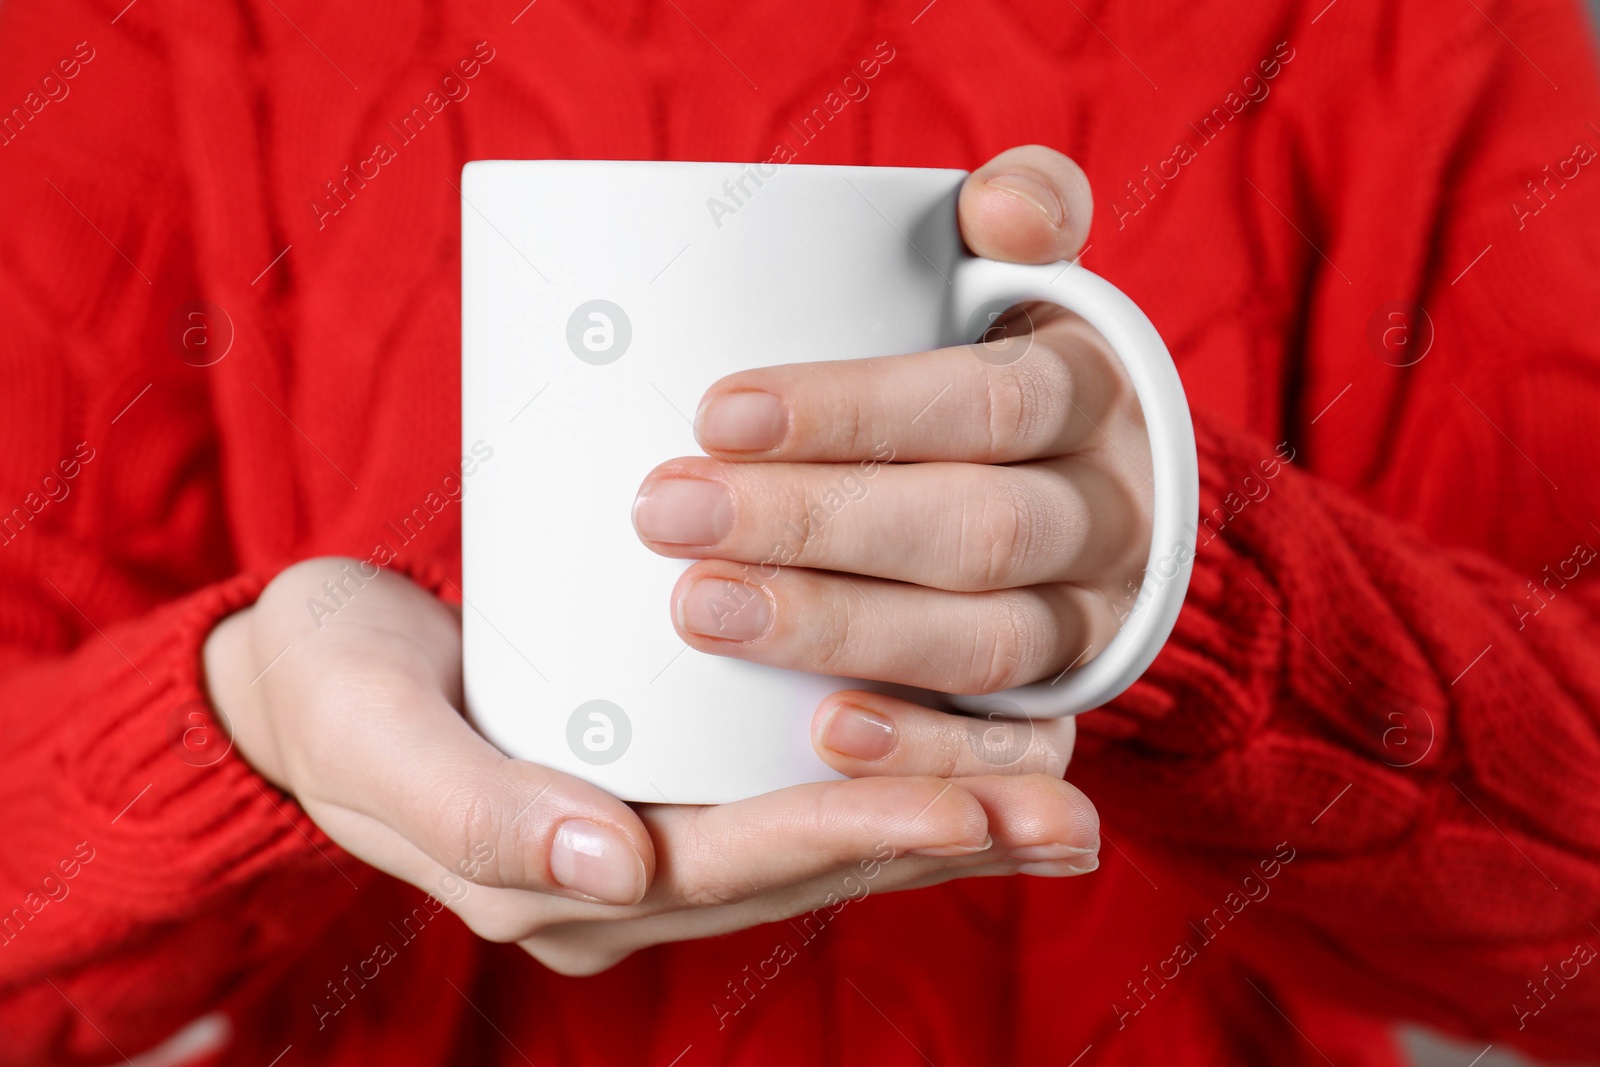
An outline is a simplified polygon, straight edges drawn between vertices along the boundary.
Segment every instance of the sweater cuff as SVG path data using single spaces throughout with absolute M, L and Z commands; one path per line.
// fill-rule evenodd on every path
M 229 732 L 210 705 L 205 686 L 203 648 L 211 629 L 223 618 L 253 603 L 267 582 L 263 575 L 244 574 L 201 590 L 132 624 L 107 631 L 121 656 L 91 656 L 78 673 L 79 699 L 56 737 L 54 786 L 62 810 L 94 856 L 95 877 L 80 880 L 84 896 L 103 895 L 92 907 L 114 925 L 92 931 L 93 942 L 80 945 L 86 959 L 112 941 L 204 908 L 207 899 L 225 894 L 284 864 L 320 865 L 330 880 L 361 880 L 363 867 L 331 843 L 290 798 L 260 777 L 233 746 Z M 68 925 L 57 934 L 69 942 L 80 934 Z
M 32 793 L 41 807 L 54 808 L 54 818 L 18 819 L 45 838 L 24 844 L 25 852 L 42 856 L 89 854 L 96 877 L 79 879 L 74 892 L 102 899 L 84 904 L 112 921 L 112 929 L 61 923 L 52 936 L 56 959 L 92 958 L 111 941 L 202 911 L 210 900 L 228 896 L 264 878 L 297 869 L 303 878 L 347 890 L 364 884 L 377 874 L 331 841 L 290 796 L 260 776 L 236 750 L 207 693 L 202 651 L 212 628 L 225 617 L 253 604 L 276 570 L 239 575 L 189 595 L 133 623 L 107 628 L 106 643 L 73 667 L 76 700 L 46 737 L 53 751 L 34 765 L 48 769 Z M 454 588 L 443 569 L 426 564 L 391 566 L 435 594 Z

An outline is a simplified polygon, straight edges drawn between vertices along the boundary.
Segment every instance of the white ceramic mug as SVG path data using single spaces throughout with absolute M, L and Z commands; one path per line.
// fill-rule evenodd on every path
M 929 705 L 973 711 L 997 706 L 1034 718 L 1078 713 L 1114 699 L 1148 667 L 1172 629 L 1188 583 L 1198 508 L 1198 476 L 1192 427 L 1180 380 L 1160 336 L 1134 304 L 1108 283 L 1076 265 L 1020 266 L 978 259 L 964 251 L 956 223 L 962 170 L 670 162 L 477 161 L 462 174 L 463 433 L 481 462 L 463 499 L 465 691 L 469 718 L 502 751 L 588 779 L 627 801 L 715 804 L 838 775 L 815 755 L 808 732 L 814 711 L 826 694 L 861 683 L 712 656 L 685 647 L 670 622 L 669 593 L 687 563 L 657 556 L 639 542 L 630 519 L 635 495 L 648 471 L 668 458 L 699 453 L 690 422 L 707 387 L 731 372 L 775 364 L 908 353 L 976 341 L 1001 309 L 1040 299 L 1070 308 L 1099 330 L 1130 371 L 1150 431 L 1155 491 L 1152 550 L 1139 600 L 1113 643 L 1096 658 L 1056 680 L 998 693 L 1003 701 L 922 694 Z

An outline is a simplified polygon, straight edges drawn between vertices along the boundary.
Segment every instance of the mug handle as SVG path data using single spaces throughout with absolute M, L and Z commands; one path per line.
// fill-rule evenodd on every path
M 1102 335 L 1129 373 L 1149 432 L 1154 488 L 1151 548 L 1139 594 L 1115 638 L 1097 657 L 1050 682 L 1035 683 L 987 695 L 952 695 L 947 698 L 962 711 L 989 711 L 996 696 L 1011 701 L 1029 718 L 1053 718 L 1081 713 L 1109 702 L 1131 686 L 1154 661 L 1173 629 L 1185 597 L 1193 564 L 1199 507 L 1198 461 L 1192 422 L 1181 380 L 1166 346 L 1153 325 L 1132 300 L 1107 281 L 1076 264 L 1017 265 L 968 256 L 958 263 L 953 281 L 957 322 L 966 323 L 986 305 L 1012 305 L 1033 300 L 1059 305 L 1081 316 Z

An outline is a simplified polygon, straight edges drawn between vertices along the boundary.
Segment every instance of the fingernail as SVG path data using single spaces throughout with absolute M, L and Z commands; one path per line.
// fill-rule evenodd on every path
M 1060 227 L 1064 221 L 1065 212 L 1054 190 L 1038 179 L 1024 174 L 1006 174 L 987 179 L 986 184 L 998 188 L 1031 204 L 1045 214 L 1053 226 Z
M 614 830 L 584 819 L 570 819 L 560 825 L 555 836 L 550 862 L 553 877 L 561 886 L 608 903 L 631 904 L 641 899 L 645 891 L 645 869 L 642 860 L 628 840 Z
M 1097 869 L 1099 865 L 1098 854 L 1070 860 L 1024 863 L 1018 869 L 1018 873 L 1039 877 L 1069 877 L 1088 873 Z
M 765 593 L 754 584 L 720 579 L 700 579 L 693 582 L 679 601 L 679 622 L 684 629 L 698 635 L 733 641 L 748 641 L 762 636 L 769 627 L 772 613 L 770 603 Z
M 981 844 L 973 845 L 955 845 L 913 849 L 909 850 L 909 854 L 928 857 L 952 857 L 970 855 L 987 850 L 993 846 L 992 836 L 987 835 Z
M 823 746 L 844 756 L 874 763 L 885 758 L 896 748 L 897 740 L 893 723 L 884 717 L 854 705 L 843 704 L 824 723 L 820 739 Z
M 761 391 L 743 391 L 718 395 L 702 408 L 697 417 L 697 431 L 704 442 L 717 449 L 736 451 L 763 451 L 775 448 L 781 443 L 787 428 L 787 417 L 782 403 L 777 396 Z
M 1011 859 L 1029 861 L 1050 861 L 1070 859 L 1098 854 L 1098 846 L 1084 848 L 1062 844 L 1040 844 L 1042 845 L 1023 846 L 1012 849 L 1007 856 Z
M 636 530 L 645 539 L 669 544 L 709 546 L 721 541 L 731 529 L 733 520 L 732 501 L 727 489 L 719 482 L 693 478 L 669 478 L 654 481 L 636 500 L 633 517 Z

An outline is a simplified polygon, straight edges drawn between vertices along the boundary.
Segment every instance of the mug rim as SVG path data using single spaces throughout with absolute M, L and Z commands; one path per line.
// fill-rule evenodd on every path
M 570 166 L 603 167 L 621 170 L 652 168 L 692 169 L 711 168 L 729 168 L 744 169 L 762 167 L 813 172 L 868 171 L 879 173 L 899 173 L 969 175 L 972 171 L 956 167 L 922 167 L 897 165 L 778 163 L 769 160 L 753 161 L 723 160 L 666 160 L 491 157 L 466 161 L 462 167 L 463 176 L 468 169 L 481 164 L 511 164 L 534 165 L 546 168 L 562 168 Z

